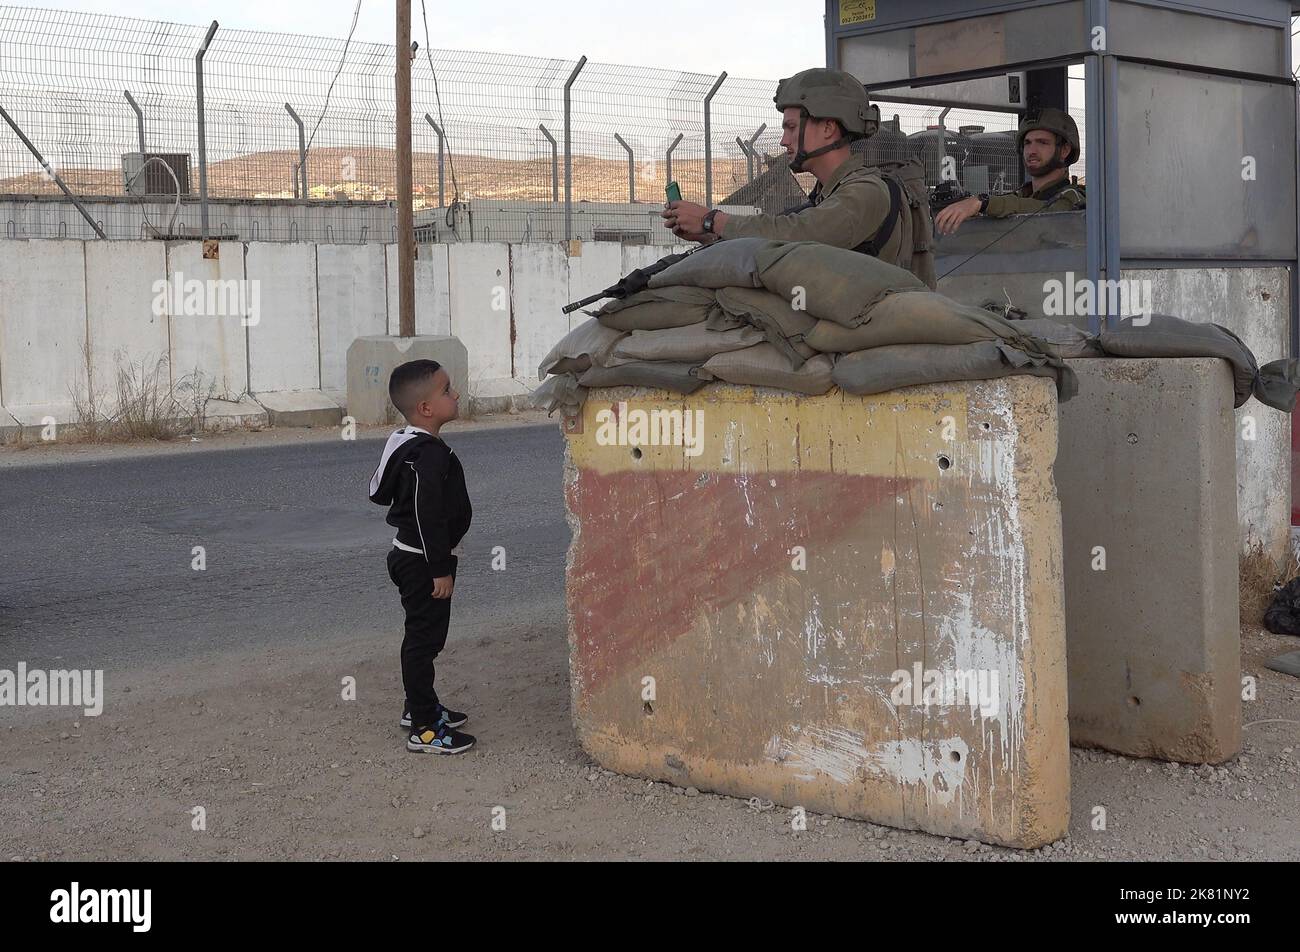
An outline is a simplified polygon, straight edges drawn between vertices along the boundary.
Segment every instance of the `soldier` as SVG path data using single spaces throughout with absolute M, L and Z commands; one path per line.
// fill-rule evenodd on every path
M 966 198 L 947 206 L 935 216 L 936 230 L 941 234 L 951 234 L 961 223 L 977 214 L 1000 217 L 1043 210 L 1050 212 L 1078 210 L 1085 206 L 1084 188 L 1070 183 L 1067 169 L 1079 158 L 1080 146 L 1078 128 L 1073 118 L 1061 109 L 1043 108 L 1037 118 L 1022 120 L 1017 133 L 1017 144 L 1030 180 L 1013 194 L 992 196 L 985 194 Z
M 805 205 L 779 215 L 733 216 L 686 201 L 670 202 L 661 216 L 679 238 L 707 243 L 718 238 L 758 237 L 791 241 L 810 240 L 859 251 L 908 268 L 912 255 L 912 221 L 905 195 L 893 194 L 904 189 L 865 165 L 862 157 L 851 154 L 850 142 L 869 136 L 878 124 L 878 110 L 870 104 L 862 84 L 847 73 L 823 68 L 808 69 L 780 82 L 774 100 L 783 117 L 781 145 L 791 157 L 790 170 L 811 172 L 818 180 Z

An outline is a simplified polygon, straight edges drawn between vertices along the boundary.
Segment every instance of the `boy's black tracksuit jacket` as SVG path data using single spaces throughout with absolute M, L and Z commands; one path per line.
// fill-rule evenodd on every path
M 406 426 L 391 434 L 384 449 L 380 463 L 370 481 L 369 496 L 372 502 L 390 507 L 385 521 L 397 529 L 395 543 L 422 552 L 429 567 L 430 579 L 451 576 L 455 562 L 452 553 L 470 527 L 472 512 L 462 466 L 455 454 L 441 439 L 412 426 Z

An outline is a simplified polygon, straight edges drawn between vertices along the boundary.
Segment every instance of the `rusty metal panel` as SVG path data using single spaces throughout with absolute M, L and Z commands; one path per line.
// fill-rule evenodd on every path
M 567 568 L 573 715 L 581 744 L 598 762 L 620 772 L 903 827 L 1024 847 L 1050 842 L 1067 831 L 1069 775 L 1060 513 L 1051 471 L 1056 450 L 1056 394 L 1042 378 L 1013 377 L 1002 380 L 918 387 L 867 398 L 833 392 L 818 398 L 744 387 L 710 386 L 689 397 L 627 388 L 590 392 L 581 434 L 567 434 L 566 500 L 573 537 Z M 677 414 L 677 430 L 646 424 L 656 410 L 661 424 Z

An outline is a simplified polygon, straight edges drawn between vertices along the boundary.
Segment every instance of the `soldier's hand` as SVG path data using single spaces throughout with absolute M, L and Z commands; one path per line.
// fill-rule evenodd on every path
M 937 231 L 943 235 L 951 234 L 959 227 L 961 223 L 979 213 L 981 202 L 980 198 L 972 196 L 949 205 L 938 213 L 935 218 L 935 226 Z
M 450 575 L 433 579 L 432 593 L 432 597 L 436 599 L 446 599 L 452 596 L 454 585 L 454 577 Z
M 707 234 L 703 231 L 703 219 L 709 210 L 695 203 L 678 200 L 668 203 L 661 216 L 665 218 L 665 226 L 671 228 L 675 235 L 688 240 L 699 241 Z

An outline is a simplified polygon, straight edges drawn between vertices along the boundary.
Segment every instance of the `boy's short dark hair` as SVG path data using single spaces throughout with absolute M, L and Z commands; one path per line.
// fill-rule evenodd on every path
M 437 361 L 429 359 L 418 359 L 398 365 L 391 374 L 389 384 L 389 396 L 394 406 L 407 418 L 424 394 L 427 383 L 442 367 Z

